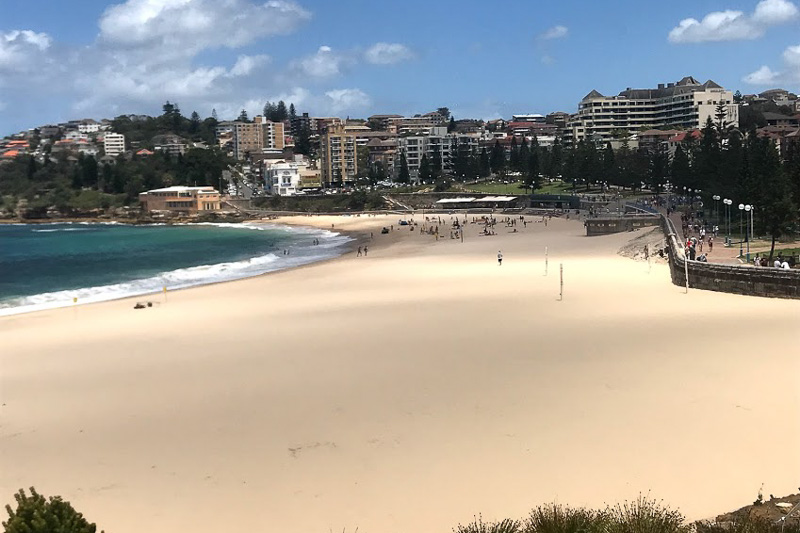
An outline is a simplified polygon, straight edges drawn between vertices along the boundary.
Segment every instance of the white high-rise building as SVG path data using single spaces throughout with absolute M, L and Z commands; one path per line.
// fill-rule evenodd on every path
M 104 135 L 104 148 L 105 154 L 114 157 L 125 152 L 125 138 L 123 134 L 109 132 Z
M 565 137 L 567 141 L 575 142 L 585 139 L 606 143 L 624 132 L 633 138 L 640 130 L 663 127 L 687 129 L 702 128 L 709 117 L 715 122 L 719 105 L 723 111 L 726 125 L 738 127 L 738 105 L 734 102 L 732 93 L 710 80 L 702 84 L 688 75 L 676 83 L 661 84 L 655 89 L 627 89 L 616 96 L 605 96 L 594 89 L 579 102 L 578 112 L 570 117 Z

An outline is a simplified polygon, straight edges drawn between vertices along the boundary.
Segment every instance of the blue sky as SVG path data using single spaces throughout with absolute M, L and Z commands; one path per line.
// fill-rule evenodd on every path
M 204 117 L 216 109 L 220 118 L 232 118 L 243 108 L 255 115 L 267 100 L 294 101 L 298 110 L 317 115 L 364 117 L 374 113 L 415 114 L 448 105 L 457 118 L 491 118 L 519 113 L 574 112 L 581 97 L 593 89 L 612 95 L 628 87 L 650 87 L 689 75 L 747 93 L 778 87 L 800 92 L 800 12 L 796 0 L 704 0 L 642 3 L 626 0 L 607 2 L 511 0 L 501 3 L 466 0 L 348 0 L 334 1 L 234 0 L 121 0 L 62 3 L 54 0 L 0 0 L 0 135 L 46 123 L 86 117 L 102 118 L 131 113 L 158 114 L 164 101 L 176 101 L 187 116 L 194 109 Z

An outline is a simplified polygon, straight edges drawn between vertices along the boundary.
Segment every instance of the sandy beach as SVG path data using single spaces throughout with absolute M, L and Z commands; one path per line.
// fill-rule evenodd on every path
M 469 224 L 463 243 L 441 225 L 441 240 L 397 225 L 397 217 L 300 217 L 275 221 L 360 232 L 370 252 L 249 279 L 137 298 L 0 318 L 0 504 L 11 503 L 16 489 L 33 486 L 46 495 L 61 495 L 105 531 L 119 533 L 234 530 L 298 532 L 358 531 L 366 533 L 447 532 L 481 512 L 484 519 L 521 518 L 536 504 L 554 502 L 603 507 L 647 492 L 696 520 L 750 504 L 763 482 L 765 495 L 795 493 L 800 469 L 800 302 L 685 290 L 671 284 L 667 266 L 624 259 L 615 252 L 639 232 L 587 238 L 580 221 L 552 219 L 547 226 L 535 217 L 514 232 L 498 223 L 495 236 L 479 236 L 481 226 Z M 559 301 L 559 267 L 564 264 L 564 299 Z M 153 308 L 133 310 L 134 302 L 151 299 Z M 395 230 L 383 236 L 379 228 L 392 224 Z

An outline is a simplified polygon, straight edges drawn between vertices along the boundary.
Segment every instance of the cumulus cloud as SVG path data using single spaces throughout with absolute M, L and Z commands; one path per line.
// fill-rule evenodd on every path
M 556 25 L 546 30 L 538 35 L 538 39 L 543 40 L 550 40 L 563 38 L 568 35 L 568 27 L 561 25 Z
M 294 61 L 291 63 L 290 67 L 295 73 L 314 78 L 327 78 L 336 76 L 341 74 L 343 67 L 351 62 L 351 59 L 345 55 L 334 51 L 331 47 L 323 45 L 319 47 L 316 53 Z
M 678 25 L 669 32 L 668 37 L 669 41 L 676 44 L 739 40 L 749 40 L 756 39 L 762 36 L 770 26 L 787 23 L 797 18 L 800 11 L 790 0 L 762 0 L 757 4 L 753 13 L 749 15 L 741 11 L 733 10 L 718 11 L 709 13 L 699 21 L 694 18 L 687 18 L 680 21 Z
M 329 109 L 331 113 L 336 114 L 346 111 L 362 109 L 369 106 L 371 102 L 369 96 L 361 90 L 356 88 L 350 88 L 348 89 L 339 89 L 328 91 L 324 94 L 327 100 L 326 105 L 327 109 Z
M 39 33 L 29 30 L 13 30 L 5 33 L 0 33 L 0 69 L 6 69 L 19 68 L 28 65 L 43 54 L 50 47 L 51 39 L 49 35 L 45 33 Z
M 236 62 L 227 74 L 233 77 L 240 76 L 247 76 L 254 70 L 265 64 L 269 61 L 269 56 L 265 55 L 256 55 L 252 56 L 242 55 L 238 57 Z
M 391 43 L 379 42 L 368 48 L 364 54 L 364 58 L 368 63 L 383 65 L 397 63 L 406 60 L 412 59 L 414 56 L 411 50 L 403 44 L 397 43 Z
M 100 40 L 109 44 L 130 47 L 167 49 L 176 54 L 192 55 L 203 49 L 219 47 L 237 48 L 271 35 L 290 33 L 311 17 L 310 13 L 293 2 L 281 0 L 272 0 L 259 5 L 246 0 L 129 0 L 123 3 L 109 7 L 100 18 Z
M 784 66 L 782 70 L 777 71 L 765 65 L 744 77 L 743 81 L 749 84 L 759 86 L 770 86 L 800 83 L 800 45 L 786 47 L 782 55 Z

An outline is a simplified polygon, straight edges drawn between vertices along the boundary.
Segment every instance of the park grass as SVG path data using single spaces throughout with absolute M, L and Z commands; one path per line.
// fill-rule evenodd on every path
M 490 194 L 509 195 L 518 195 L 527 194 L 532 191 L 526 189 L 521 181 L 507 183 L 497 182 L 487 182 L 465 185 L 460 186 L 464 191 Z M 534 194 L 570 194 L 572 190 L 571 185 L 563 182 L 554 182 L 552 183 L 547 183 L 542 187 L 536 190 Z

